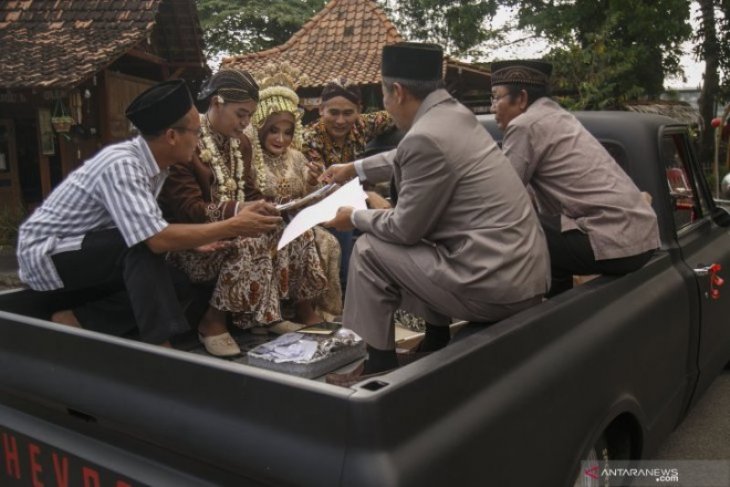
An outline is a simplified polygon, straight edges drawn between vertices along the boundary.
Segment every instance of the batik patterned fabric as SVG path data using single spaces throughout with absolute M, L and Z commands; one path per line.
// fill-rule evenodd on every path
M 280 300 L 313 300 L 323 294 L 327 287 L 327 282 L 314 241 L 313 233 L 309 232 L 277 252 L 276 247 L 284 227 L 280 231 L 253 238 L 236 238 L 230 248 L 209 254 L 190 252 L 174 252 L 168 257 L 171 262 L 185 271 L 192 281 L 200 283 L 216 281 L 210 304 L 217 309 L 232 312 L 233 323 L 242 328 L 274 323 L 282 319 Z
M 308 184 L 307 158 L 300 152 L 290 148 L 283 155 L 275 157 L 265 153 L 263 158 L 266 175 L 266 186 L 263 190 L 264 197 L 277 203 L 285 203 L 294 199 L 300 198 L 317 188 Z M 327 283 L 324 292 L 314 300 L 315 308 L 321 313 L 326 313 L 328 318 L 340 315 L 342 311 L 342 295 L 339 276 L 340 256 L 340 249 L 336 238 L 329 232 L 319 227 L 315 227 L 299 238 L 314 239 L 314 246 L 320 258 L 320 267 L 325 274 Z
M 242 328 L 270 324 L 282 319 L 280 304 L 282 300 L 320 302 L 331 294 L 330 288 L 339 289 L 338 268 L 326 271 L 315 240 L 315 232 L 309 231 L 279 251 L 275 250 L 283 229 L 283 225 L 278 231 L 257 237 L 238 238 L 231 240 L 229 248 L 211 253 L 202 253 L 191 251 L 173 252 L 168 255 L 168 261 L 181 269 L 196 283 L 216 282 L 210 303 L 213 307 L 232 313 L 234 324 Z M 303 196 L 313 189 L 307 185 L 305 158 L 299 151 L 289 150 L 283 158 L 268 158 L 264 176 L 265 184 L 264 196 L 271 201 L 282 202 Z M 321 306 L 322 310 L 335 315 L 341 313 L 341 292 L 332 299 L 326 299 L 328 306 Z M 213 200 L 220 194 L 215 180 L 211 192 Z M 210 222 L 219 219 L 217 215 L 207 212 Z M 212 200 L 208 207 L 214 208 L 217 202 Z M 222 140 L 216 136 L 215 140 L 218 144 Z M 333 283 L 328 277 L 334 274 Z M 335 251 L 339 250 L 335 240 Z M 225 153 L 220 146 L 220 153 Z
M 377 136 L 394 128 L 394 121 L 386 111 L 379 111 L 360 115 L 353 128 L 347 136 L 342 146 L 335 145 L 327 133 L 322 119 L 304 128 L 303 140 L 303 152 L 309 160 L 323 163 L 325 167 L 340 163 L 352 162 L 357 156 L 363 152 L 368 142 Z

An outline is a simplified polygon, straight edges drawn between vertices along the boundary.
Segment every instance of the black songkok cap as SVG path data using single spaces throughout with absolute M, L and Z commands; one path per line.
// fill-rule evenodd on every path
M 321 100 L 324 102 L 335 97 L 340 96 L 345 98 L 358 106 L 361 101 L 361 91 L 358 85 L 349 83 L 346 78 L 342 77 L 329 82 L 325 86 L 321 95 Z
M 443 51 L 438 44 L 401 42 L 383 47 L 382 56 L 382 77 L 422 81 L 436 81 L 442 79 Z
M 186 115 L 193 105 L 192 97 L 188 88 L 184 81 L 179 79 L 162 82 L 148 89 L 136 97 L 126 109 L 125 115 L 143 135 L 152 135 L 170 127 L 174 123 Z
M 506 84 L 517 84 L 541 86 L 548 86 L 551 73 L 552 73 L 552 64 L 543 61 L 535 60 L 513 60 L 494 62 L 491 65 L 491 86 Z

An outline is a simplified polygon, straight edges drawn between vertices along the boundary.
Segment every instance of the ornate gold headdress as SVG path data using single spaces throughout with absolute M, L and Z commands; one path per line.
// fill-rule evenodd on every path
M 298 105 L 299 98 L 295 91 L 298 86 L 309 79 L 305 75 L 301 75 L 301 71 L 287 62 L 277 64 L 269 63 L 255 76 L 260 88 L 258 106 L 251 119 L 251 124 L 255 132 L 252 138 L 253 156 L 259 189 L 263 191 L 264 185 L 263 150 L 259 141 L 258 132 L 265 124 L 267 120 L 272 114 L 281 113 L 291 113 L 294 118 L 294 132 L 291 147 L 297 150 L 301 150 L 302 144 L 302 129 L 301 122 L 302 112 Z
M 275 113 L 284 112 L 292 113 L 299 122 L 301 118 L 301 111 L 298 106 L 299 98 L 295 91 L 302 82 L 306 82 L 307 78 L 301 75 L 301 71 L 287 62 L 278 64 L 268 63 L 256 76 L 260 87 L 259 100 L 256 112 L 253 114 L 251 122 L 258 130 L 262 127 L 269 116 Z

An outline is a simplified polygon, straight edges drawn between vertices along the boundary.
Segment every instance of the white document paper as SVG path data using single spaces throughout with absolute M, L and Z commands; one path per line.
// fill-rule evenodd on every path
M 319 202 L 300 211 L 291 221 L 285 229 L 279 241 L 277 249 L 279 250 L 294 240 L 306 231 L 321 223 L 328 221 L 334 218 L 339 208 L 348 206 L 352 207 L 356 210 L 367 209 L 366 201 L 367 197 L 359 180 L 355 178 L 326 198 Z

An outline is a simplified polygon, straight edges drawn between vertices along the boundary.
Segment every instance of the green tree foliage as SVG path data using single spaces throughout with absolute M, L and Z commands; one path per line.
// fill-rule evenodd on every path
M 714 130 L 709 129 L 711 120 L 715 115 L 715 104 L 727 102 L 730 98 L 730 0 L 699 0 L 699 19 L 700 28 L 694 36 L 695 46 L 695 53 L 699 59 L 705 61 L 705 68 L 703 84 L 699 102 L 701 116 L 707 129 L 703 134 L 701 142 L 700 159 L 709 165 L 713 158 L 714 144 Z M 725 74 L 721 85 L 720 70 Z
M 519 27 L 531 29 L 537 34 L 546 38 L 554 46 L 549 55 L 557 64 L 556 74 L 563 89 L 577 91 L 579 95 L 573 105 L 582 108 L 614 108 L 627 100 L 643 95 L 653 98 L 662 93 L 665 76 L 680 72 L 681 43 L 691 36 L 689 0 L 670 0 L 638 2 L 631 0 L 576 0 L 570 1 L 540 0 L 504 0 L 509 4 L 518 7 Z
M 592 45 L 588 50 L 575 43 L 562 47 L 552 49 L 546 57 L 553 63 L 554 68 L 552 85 L 554 94 L 560 99 L 562 105 L 574 110 L 591 109 L 610 109 L 619 107 L 628 101 L 636 99 L 644 94 L 644 90 L 633 82 L 636 57 L 633 52 L 620 50 L 606 37 L 605 32 L 587 35 L 587 41 Z
M 379 0 L 379 4 L 383 7 L 397 26 L 401 34 L 408 40 L 434 42 L 443 46 L 447 53 L 458 57 L 470 54 L 477 54 L 480 44 L 497 37 L 499 33 L 488 28 L 489 20 L 493 18 L 500 4 L 500 0 Z
M 259 51 L 284 43 L 326 4 L 328 0 L 196 0 L 207 52 L 210 56 L 222 53 L 242 53 Z M 496 12 L 501 0 L 462 0 L 455 2 L 448 0 L 377 0 L 378 4 L 386 11 L 406 39 L 436 42 L 444 46 L 448 53 L 455 55 L 476 54 L 479 45 L 498 36 L 498 32 L 485 27 Z
M 196 0 L 197 7 L 208 55 L 216 55 L 222 53 L 231 53 L 236 54 L 260 51 L 284 43 L 326 4 L 326 0 Z

